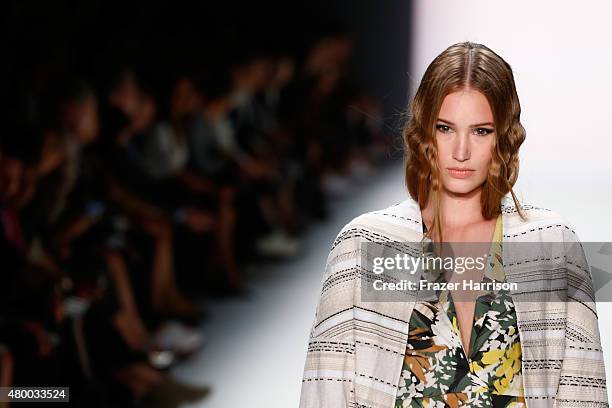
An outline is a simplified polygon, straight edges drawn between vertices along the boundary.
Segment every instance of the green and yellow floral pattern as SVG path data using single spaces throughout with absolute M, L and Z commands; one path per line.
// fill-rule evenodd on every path
M 446 290 L 436 292 L 434 297 L 417 301 L 409 323 L 409 336 L 395 403 L 396 408 L 430 407 L 443 408 L 475 407 L 516 408 L 525 407 L 521 362 L 521 348 L 514 305 L 507 291 L 490 291 L 478 297 L 476 301 L 473 326 L 467 356 L 462 343 L 451 293 Z M 497 281 L 504 282 L 505 278 L 502 262 L 502 224 L 500 215 L 497 220 L 489 261 L 490 268 L 485 268 L 483 282 Z M 436 281 L 444 281 L 444 274 L 438 272 Z

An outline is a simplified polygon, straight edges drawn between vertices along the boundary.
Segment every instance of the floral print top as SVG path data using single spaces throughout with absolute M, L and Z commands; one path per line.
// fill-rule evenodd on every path
M 409 335 L 394 408 L 421 407 L 438 407 L 443 408 L 474 407 L 513 408 L 525 407 L 521 360 L 521 348 L 514 305 L 507 290 L 488 291 L 476 299 L 472 331 L 467 356 L 462 343 L 451 293 L 447 290 L 435 290 L 431 295 L 417 301 L 409 323 Z M 505 282 L 502 260 L 502 219 L 500 214 L 497 220 L 491 249 L 482 282 Z M 436 281 L 445 282 L 444 274 L 439 271 L 431 271 Z

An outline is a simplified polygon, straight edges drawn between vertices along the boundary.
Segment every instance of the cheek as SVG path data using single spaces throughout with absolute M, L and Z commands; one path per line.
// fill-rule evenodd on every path
M 477 160 L 475 164 L 481 172 L 486 173 L 488 172 L 492 159 L 492 155 L 490 150 L 488 147 L 487 149 L 483 149 L 477 156 Z
M 438 161 L 442 161 L 443 162 L 447 160 L 452 157 L 452 147 L 450 143 L 445 143 L 445 142 L 442 138 L 438 138 L 436 142 L 437 147 L 437 151 Z

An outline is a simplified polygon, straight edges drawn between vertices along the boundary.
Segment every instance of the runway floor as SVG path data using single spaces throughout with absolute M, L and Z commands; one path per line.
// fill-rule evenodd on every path
M 210 301 L 208 305 L 211 317 L 201 326 L 207 338 L 206 346 L 196 355 L 173 369 L 172 374 L 178 379 L 193 384 L 206 384 L 212 387 L 211 395 L 201 402 L 183 405 L 187 408 L 203 407 L 212 408 L 245 407 L 254 408 L 297 407 L 298 404 L 309 331 L 313 321 L 326 259 L 332 242 L 341 228 L 354 217 L 364 212 L 382 208 L 404 199 L 407 195 L 403 182 L 403 166 L 394 164 L 380 171 L 367 182 L 356 184 L 346 196 L 332 200 L 330 216 L 327 221 L 309 227 L 304 236 L 305 253 L 299 259 L 257 268 L 249 278 L 250 296 L 246 299 L 230 299 Z

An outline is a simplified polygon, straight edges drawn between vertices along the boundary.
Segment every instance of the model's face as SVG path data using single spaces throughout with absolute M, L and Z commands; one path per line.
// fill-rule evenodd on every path
M 486 97 L 476 90 L 464 89 L 447 95 L 442 104 L 436 124 L 436 131 L 435 135 L 438 148 L 438 164 L 441 174 L 441 178 L 444 190 L 453 195 L 466 195 L 482 187 L 487 178 L 491 159 L 491 150 L 495 135 L 494 121 L 492 112 Z

